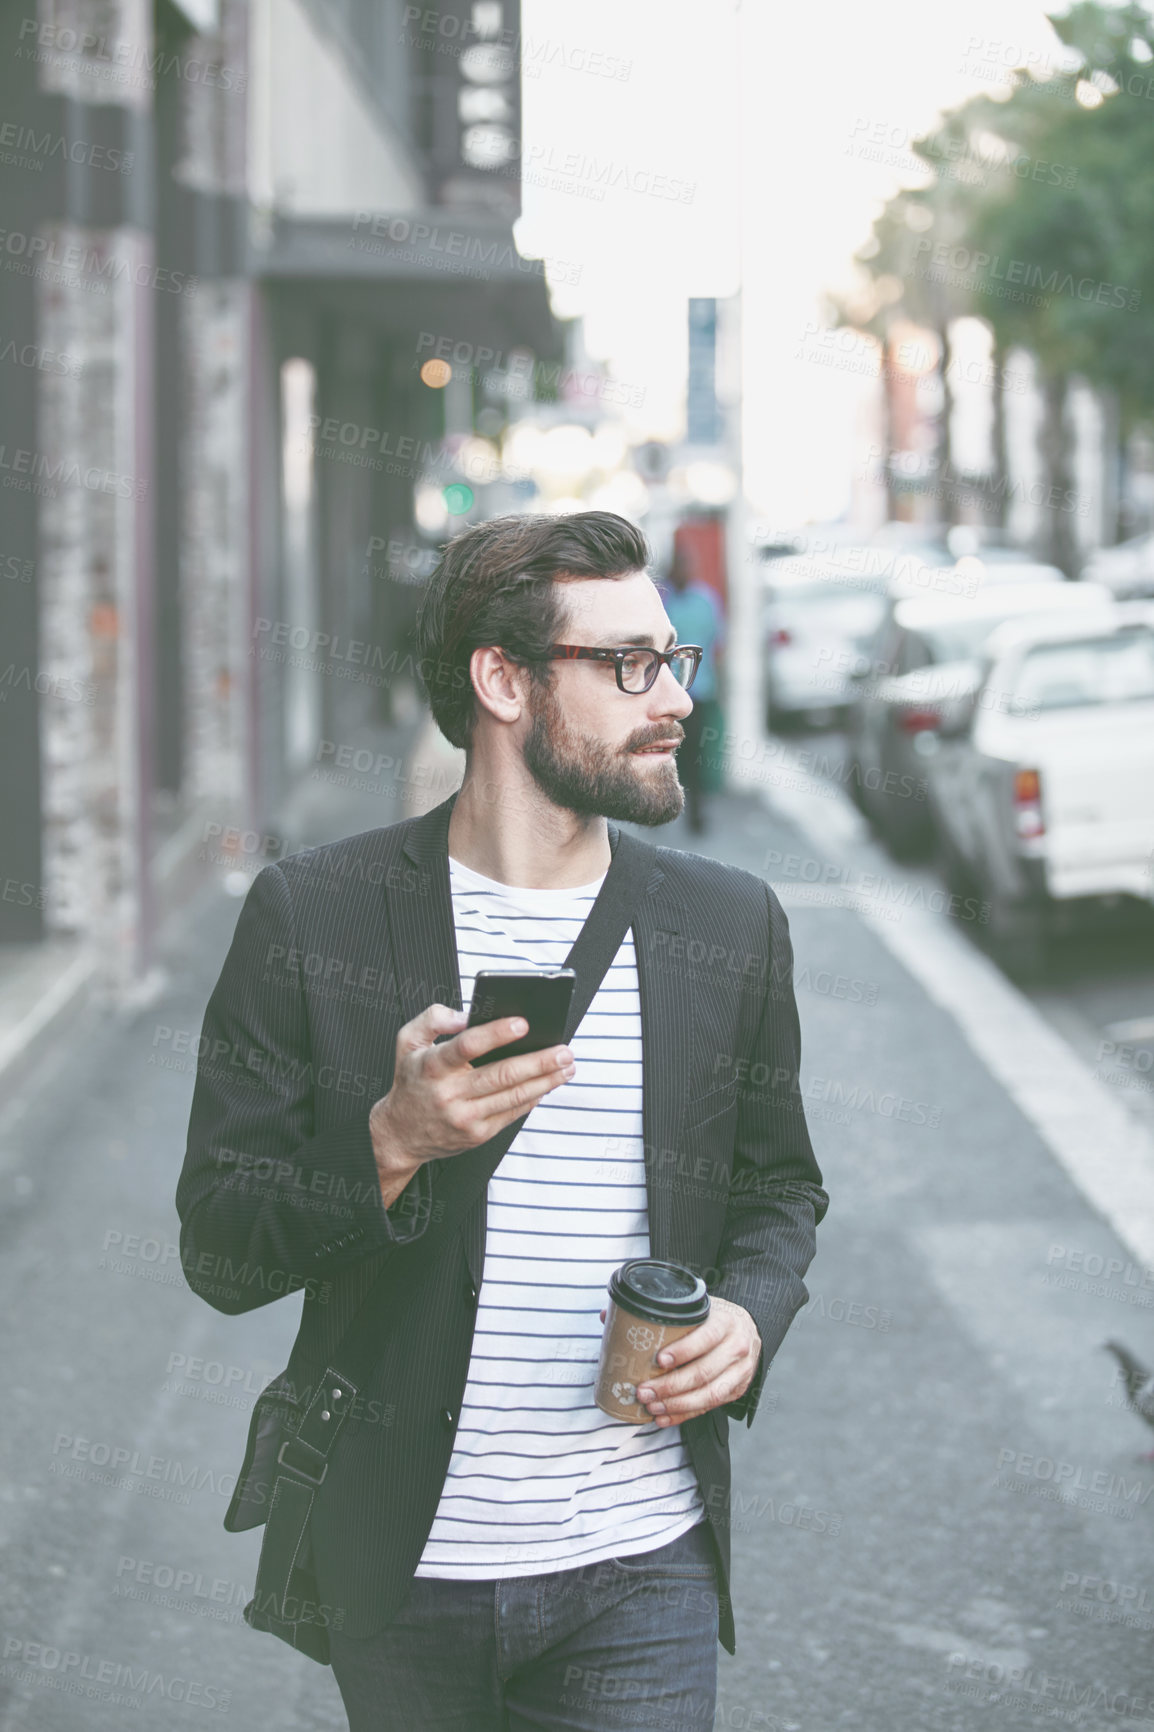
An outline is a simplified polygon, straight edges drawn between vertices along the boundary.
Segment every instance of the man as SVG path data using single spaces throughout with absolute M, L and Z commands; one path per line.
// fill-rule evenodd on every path
M 678 767 L 685 789 L 687 815 L 691 832 L 701 834 L 705 828 L 703 795 L 704 767 L 702 762 L 704 705 L 718 696 L 717 662 L 724 636 L 721 609 L 712 589 L 697 578 L 692 547 L 686 543 L 676 543 L 668 571 L 668 587 L 661 596 L 668 617 L 680 640 L 701 645 L 703 654 L 694 685 L 695 704 L 684 720 L 682 749 L 678 755 Z
M 331 1660 L 353 1731 L 619 1726 L 625 1702 L 669 1727 L 712 1724 L 717 1643 L 736 1649 L 728 1589 L 729 1420 L 753 1418 L 767 1366 L 807 1293 L 802 1282 L 826 1200 L 800 1108 L 797 1025 L 785 915 L 763 881 L 698 857 L 659 849 L 627 934 L 569 1045 L 473 1068 L 470 1061 L 524 1032 L 513 1020 L 466 1030 L 463 1010 L 479 968 L 555 967 L 566 955 L 624 838 L 616 824 L 660 825 L 679 814 L 683 798 L 674 763 L 698 652 L 679 647 L 649 575 L 644 537 L 619 516 L 590 512 L 492 521 L 454 539 L 430 581 L 418 626 L 423 671 L 436 721 L 467 759 L 459 794 L 427 815 L 304 853 L 265 869 L 254 882 L 209 1009 L 178 1203 L 189 1282 L 219 1309 L 237 1313 L 304 1286 L 303 1320 L 288 1372 L 314 1385 L 375 1277 L 424 1243 L 435 1255 L 427 1276 L 381 1320 L 381 1355 L 355 1424 L 351 1414 L 313 1499 L 310 1537 L 320 1600 L 332 1609 Z M 640 1397 L 653 1418 L 626 1426 L 596 1408 L 591 1395 L 609 1274 L 634 1255 L 674 1259 L 706 1276 L 712 1314 L 678 1342 Z M 474 1149 L 529 1114 L 462 1228 L 443 1230 Z

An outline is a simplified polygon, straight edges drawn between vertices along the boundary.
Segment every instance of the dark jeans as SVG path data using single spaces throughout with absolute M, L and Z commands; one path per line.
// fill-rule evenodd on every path
M 709 1523 L 702 1522 L 674 1541 L 648 1552 L 550 1573 L 493 1581 L 461 1581 L 416 1577 L 400 1612 L 380 1633 L 362 1640 L 331 1631 L 331 1663 L 354 1732 L 539 1732 L 553 1728 L 581 1732 L 617 1732 L 630 1727 L 664 1728 L 666 1732 L 710 1732 L 714 1722 L 719 1608 Z

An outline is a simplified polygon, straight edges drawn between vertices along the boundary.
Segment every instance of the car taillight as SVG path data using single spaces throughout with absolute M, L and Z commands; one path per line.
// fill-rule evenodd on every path
M 898 709 L 897 724 L 901 731 L 911 735 L 939 729 L 942 714 L 936 709 L 928 707 Z
M 784 628 L 777 628 L 770 633 L 769 643 L 773 647 L 782 647 L 790 644 L 792 640 L 790 632 Z
M 1041 801 L 1041 784 L 1040 773 L 1034 769 L 1021 769 L 1015 772 L 1013 786 L 1013 800 L 1016 835 L 1022 840 L 1037 839 L 1046 833 Z

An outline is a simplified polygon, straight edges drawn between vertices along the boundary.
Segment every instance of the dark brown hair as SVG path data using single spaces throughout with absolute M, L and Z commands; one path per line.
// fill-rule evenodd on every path
M 624 518 L 606 511 L 588 511 L 556 516 L 509 515 L 474 526 L 449 543 L 428 583 L 416 622 L 418 668 L 436 721 L 450 743 L 461 748 L 469 743 L 477 706 L 469 672 L 470 657 L 477 647 L 499 646 L 511 657 L 531 664 L 558 638 L 567 614 L 556 583 L 565 578 L 615 578 L 646 568 L 651 553 L 643 533 Z M 540 683 L 550 682 L 550 664 L 531 665 L 531 678 Z

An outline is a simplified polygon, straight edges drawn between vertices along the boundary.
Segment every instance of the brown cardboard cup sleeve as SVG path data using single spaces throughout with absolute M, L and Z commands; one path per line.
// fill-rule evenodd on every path
M 651 1423 L 653 1416 L 637 1401 L 636 1388 L 660 1373 L 656 1355 L 665 1347 L 697 1328 L 709 1315 L 710 1299 L 703 1279 L 681 1264 L 647 1257 L 626 1262 L 610 1276 L 606 1319 L 594 1393 L 595 1404 L 610 1416 L 629 1424 Z

